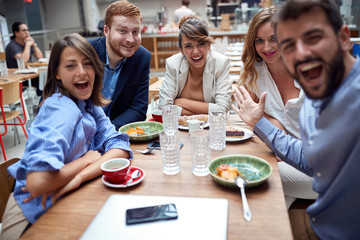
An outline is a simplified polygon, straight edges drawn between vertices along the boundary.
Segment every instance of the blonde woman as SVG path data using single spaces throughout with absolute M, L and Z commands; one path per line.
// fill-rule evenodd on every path
M 305 98 L 305 94 L 298 83 L 292 78 L 285 67 L 281 58 L 274 31 L 270 21 L 275 11 L 275 7 L 262 9 L 258 14 L 256 14 L 250 24 L 248 32 L 245 39 L 244 48 L 242 59 L 244 63 L 244 69 L 240 77 L 239 86 L 242 85 L 248 90 L 255 102 L 258 102 L 260 97 L 263 92 L 267 91 L 265 110 L 265 116 L 277 127 L 284 130 L 288 134 L 300 139 L 299 122 L 299 112 L 303 104 Z M 279 162 L 279 166 L 288 208 L 296 198 L 314 199 L 318 196 L 312 189 L 312 179 L 284 162 Z

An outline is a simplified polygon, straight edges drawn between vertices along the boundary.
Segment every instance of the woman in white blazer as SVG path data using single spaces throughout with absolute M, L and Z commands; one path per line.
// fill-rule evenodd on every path
M 160 96 L 159 103 L 159 109 L 167 105 L 177 105 L 181 111 L 181 115 L 208 114 L 209 111 L 222 111 L 227 112 L 230 107 L 232 91 L 232 82 L 229 76 L 230 62 L 227 57 L 217 52 L 210 49 L 213 42 L 213 38 L 209 36 L 207 27 L 200 19 L 194 16 L 186 16 L 181 19 L 179 25 L 180 29 L 178 43 L 181 52 L 166 59 L 166 75 L 159 92 Z

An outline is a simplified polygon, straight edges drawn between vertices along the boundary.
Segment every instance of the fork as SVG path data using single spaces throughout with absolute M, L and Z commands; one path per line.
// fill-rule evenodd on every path
M 148 148 L 144 150 L 135 150 L 135 151 L 143 154 L 147 154 L 151 152 L 156 148 L 154 147 L 150 147 L 152 148 Z

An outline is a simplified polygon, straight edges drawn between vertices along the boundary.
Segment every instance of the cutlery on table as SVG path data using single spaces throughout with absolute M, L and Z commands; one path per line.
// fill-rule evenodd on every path
M 132 183 L 134 179 L 138 178 L 140 175 L 140 171 L 136 169 L 131 175 L 131 178 L 125 183 L 128 184 Z
M 247 221 L 251 221 L 252 220 L 252 216 L 249 205 L 248 204 L 247 199 L 245 194 L 245 190 L 246 180 L 239 176 L 234 180 L 240 189 L 241 196 L 242 200 L 243 210 L 244 219 Z
M 154 147 L 150 147 L 152 148 L 148 148 L 144 150 L 135 150 L 135 151 L 143 154 L 147 154 L 151 152 L 156 148 Z

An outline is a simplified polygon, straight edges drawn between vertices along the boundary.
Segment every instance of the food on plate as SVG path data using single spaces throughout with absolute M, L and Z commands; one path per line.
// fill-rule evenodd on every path
M 139 136 L 147 134 L 145 133 L 145 129 L 140 127 L 136 127 L 135 129 L 133 128 L 131 128 L 125 132 L 130 136 Z
M 243 137 L 245 135 L 244 131 L 243 131 L 239 129 L 234 128 L 229 126 L 226 126 L 226 137 Z
M 179 125 L 184 125 L 188 124 L 187 121 L 190 120 L 197 120 L 207 122 L 208 120 L 208 115 L 202 114 L 197 114 L 199 115 L 182 116 L 180 116 L 178 121 Z
M 232 180 L 236 178 L 237 176 L 246 177 L 241 173 L 239 172 L 237 168 L 230 166 L 226 164 L 222 164 L 218 166 L 216 170 L 217 170 L 217 174 L 218 176 L 227 180 Z

